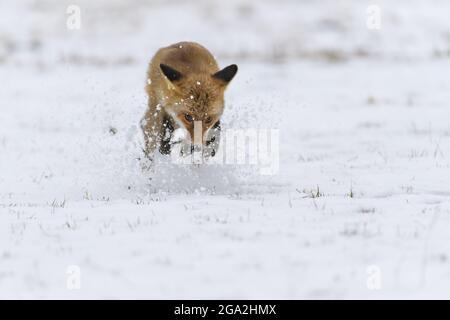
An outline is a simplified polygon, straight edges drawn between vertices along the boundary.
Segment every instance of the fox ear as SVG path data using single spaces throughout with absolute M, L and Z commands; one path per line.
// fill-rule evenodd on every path
M 174 69 L 169 66 L 164 64 L 160 64 L 160 68 L 163 73 L 171 82 L 176 81 L 182 78 L 182 74 L 178 71 Z
M 223 81 L 227 84 L 232 80 L 236 73 L 237 73 L 238 69 L 237 65 L 233 64 L 229 66 L 228 66 L 212 75 L 212 77 Z

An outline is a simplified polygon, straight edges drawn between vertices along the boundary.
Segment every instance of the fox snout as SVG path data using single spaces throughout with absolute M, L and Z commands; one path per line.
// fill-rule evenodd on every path
M 213 155 L 218 148 L 218 138 L 211 138 L 211 132 L 216 132 L 215 127 L 219 122 L 224 110 L 224 93 L 228 85 L 238 71 L 237 65 L 233 64 L 220 69 L 213 55 L 205 48 L 197 43 L 189 42 L 182 42 L 160 49 L 151 60 L 147 74 L 148 78 L 146 88 L 149 98 L 149 105 L 145 115 L 146 122 L 142 129 L 144 133 L 146 154 L 150 155 L 157 149 L 163 154 L 169 154 L 172 145 L 182 142 L 184 146 L 193 151 L 204 149 L 210 150 Z M 182 128 L 183 137 L 176 142 L 172 138 L 172 132 Z M 174 126 L 170 131 L 164 121 L 168 121 Z
M 218 121 L 213 125 L 206 125 L 199 121 L 195 121 L 192 127 L 183 127 L 186 133 L 184 136 L 184 142 L 187 148 L 184 152 L 188 150 L 192 153 L 197 152 L 201 152 L 205 153 L 210 154 L 214 156 L 218 147 L 220 140 L 220 133 L 221 129 L 220 125 L 220 121 Z
M 192 147 L 191 146 L 192 151 L 197 151 L 201 150 L 202 147 L 206 145 L 209 128 L 205 126 L 202 122 L 203 121 L 194 121 L 194 125 L 188 129 L 190 140 Z

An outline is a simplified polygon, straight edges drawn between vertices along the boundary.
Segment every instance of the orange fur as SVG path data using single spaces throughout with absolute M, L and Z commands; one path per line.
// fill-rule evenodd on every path
M 158 149 L 163 153 L 168 153 L 167 146 L 162 146 L 166 135 L 166 131 L 169 124 L 174 128 L 182 127 L 188 131 L 192 142 L 193 140 L 194 125 L 192 121 L 202 121 L 202 143 L 205 143 L 205 138 L 211 127 L 219 121 L 224 109 L 224 92 L 230 79 L 226 81 L 215 76 L 220 71 L 216 61 L 210 52 L 201 45 L 190 42 L 181 42 L 158 50 L 152 59 L 147 72 L 148 80 L 146 91 L 149 97 L 147 110 L 142 123 L 142 128 L 145 139 L 145 151 L 148 156 Z M 175 70 L 182 76 L 178 79 L 171 81 L 161 68 L 161 63 Z M 232 76 L 237 71 L 237 66 Z M 192 120 L 188 121 L 186 117 Z

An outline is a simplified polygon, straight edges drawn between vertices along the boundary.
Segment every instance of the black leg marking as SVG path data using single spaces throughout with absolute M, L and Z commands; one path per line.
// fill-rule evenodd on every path
M 219 147 L 220 139 L 221 128 L 220 121 L 217 121 L 211 129 L 211 135 L 209 139 L 205 143 L 209 150 L 209 153 L 211 157 L 215 157 L 216 151 Z
M 163 123 L 163 127 L 165 128 L 163 136 L 161 138 L 161 142 L 160 147 L 159 149 L 160 153 L 165 155 L 170 154 L 171 150 L 171 146 L 170 141 L 172 137 L 172 134 L 174 130 L 174 127 L 170 118 L 164 118 Z

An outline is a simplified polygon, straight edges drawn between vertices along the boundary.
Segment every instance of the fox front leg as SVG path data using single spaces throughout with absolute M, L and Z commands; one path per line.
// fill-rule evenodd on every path
M 218 121 L 210 130 L 207 137 L 205 145 L 204 152 L 205 156 L 210 157 L 208 156 L 214 157 L 218 150 L 220 145 L 220 141 L 221 129 L 220 121 Z
M 161 135 L 160 139 L 160 143 L 159 150 L 161 154 L 166 154 L 164 155 L 170 154 L 171 150 L 171 141 L 174 130 L 174 127 L 170 118 L 168 117 L 164 117 L 160 135 Z
M 159 103 L 156 103 L 154 99 L 149 99 L 149 103 L 148 108 L 141 122 L 141 128 L 143 132 L 144 136 L 145 143 L 144 152 L 147 158 L 151 159 L 155 151 L 160 149 L 162 142 L 166 133 L 166 129 L 164 126 L 164 120 L 167 116 Z
M 140 124 L 141 128 L 144 138 L 144 146 L 142 151 L 147 159 L 152 160 L 152 156 L 154 152 L 156 145 L 156 138 L 153 131 L 149 128 L 148 127 L 148 121 L 145 117 L 141 120 Z

